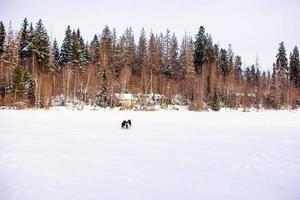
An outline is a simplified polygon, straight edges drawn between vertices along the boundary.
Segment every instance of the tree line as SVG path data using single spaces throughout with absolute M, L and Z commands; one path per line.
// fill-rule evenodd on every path
M 19 31 L 14 32 L 10 24 L 7 30 L 0 21 L 0 106 L 13 106 L 20 101 L 28 107 L 49 107 L 53 98 L 59 95 L 63 95 L 66 102 L 80 101 L 84 103 L 94 104 L 104 107 L 112 107 L 116 106 L 112 100 L 113 94 L 122 92 L 126 93 L 141 94 L 157 93 L 166 96 L 166 104 L 172 104 L 175 96 L 180 97 L 180 104 L 189 106 L 190 110 L 218 110 L 222 107 L 247 109 L 251 108 L 264 109 L 286 109 L 297 108 L 300 104 L 300 65 L 298 49 L 296 45 L 288 57 L 283 41 L 279 45 L 278 51 L 272 70 L 266 71 L 262 70 L 257 62 L 250 66 L 243 68 L 241 56 L 235 54 L 231 45 L 224 49 L 214 43 L 210 34 L 206 32 L 204 27 L 200 26 L 198 33 L 193 37 L 187 34 L 179 41 L 174 33 L 167 29 L 165 33 L 155 34 L 151 32 L 148 36 L 143 28 L 136 40 L 132 28 L 128 27 L 122 35 L 117 36 L 116 30 L 105 26 L 101 34 L 96 34 L 90 42 L 82 38 L 79 28 L 75 29 L 68 26 L 65 31 L 65 35 L 61 45 L 54 39 L 51 45 L 48 34 L 41 20 L 37 22 L 35 26 L 25 18 Z

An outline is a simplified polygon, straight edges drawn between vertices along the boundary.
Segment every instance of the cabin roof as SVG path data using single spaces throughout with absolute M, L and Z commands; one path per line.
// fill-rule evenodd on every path
M 120 100 L 136 100 L 136 98 L 133 94 L 129 93 L 115 93 L 115 96 Z

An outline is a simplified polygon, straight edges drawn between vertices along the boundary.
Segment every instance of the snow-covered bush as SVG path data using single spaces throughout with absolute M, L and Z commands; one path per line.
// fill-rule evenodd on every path
M 66 103 L 65 98 L 63 94 L 62 94 L 59 96 L 52 97 L 51 102 L 51 106 L 66 106 Z

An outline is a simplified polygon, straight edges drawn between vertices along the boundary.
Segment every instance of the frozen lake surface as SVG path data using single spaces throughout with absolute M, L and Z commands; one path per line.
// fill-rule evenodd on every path
M 246 113 L 240 112 L 204 112 L 200 113 L 184 111 L 172 112 L 168 111 L 150 112 L 112 111 L 22 111 L 2 110 L 0 114 L 0 200 L 7 200 L 172 200 L 272 200 L 300 200 L 300 112 L 275 111 Z M 133 127 L 129 130 L 120 130 L 120 122 L 125 119 L 132 119 Z

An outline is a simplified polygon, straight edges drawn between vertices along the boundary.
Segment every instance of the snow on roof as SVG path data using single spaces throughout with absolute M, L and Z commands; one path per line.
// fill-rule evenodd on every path
M 136 99 L 133 94 L 129 93 L 115 93 L 115 95 L 118 99 L 125 100 L 136 100 Z
M 142 96 L 150 98 L 153 98 L 157 100 L 165 97 L 163 96 L 165 95 L 163 95 L 156 93 L 149 93 L 147 94 L 142 94 Z

